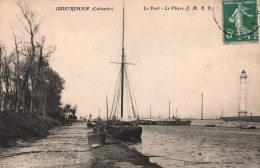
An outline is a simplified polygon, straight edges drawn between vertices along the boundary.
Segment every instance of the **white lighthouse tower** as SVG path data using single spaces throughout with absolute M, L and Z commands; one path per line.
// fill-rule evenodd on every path
M 246 83 L 247 75 L 245 71 L 244 72 L 244 68 L 242 72 L 241 71 L 240 80 L 240 91 L 239 106 L 238 116 L 240 117 L 244 117 L 247 116 L 247 102 L 246 87 Z

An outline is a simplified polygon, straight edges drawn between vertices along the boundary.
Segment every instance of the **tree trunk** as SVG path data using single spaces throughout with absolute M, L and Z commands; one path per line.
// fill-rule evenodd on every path
M 1 67 L 2 63 L 2 47 L 0 43 L 0 114 L 2 110 L 2 65 Z

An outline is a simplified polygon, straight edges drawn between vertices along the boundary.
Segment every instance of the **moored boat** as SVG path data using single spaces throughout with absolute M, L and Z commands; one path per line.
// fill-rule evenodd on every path
M 142 131 L 142 127 L 139 126 L 135 123 L 137 122 L 122 122 L 118 120 L 112 120 L 109 122 L 113 122 L 114 123 L 109 123 L 106 128 L 108 130 L 108 134 L 113 135 L 115 137 L 124 141 L 137 141 L 141 140 Z
M 205 127 L 215 127 L 215 124 L 206 124 Z
M 139 125 L 164 125 L 179 126 L 187 126 L 191 124 L 191 121 L 189 120 L 169 120 L 171 121 L 159 120 L 157 121 L 143 120 L 142 119 L 137 121 Z
M 91 128 L 95 127 L 96 123 L 92 121 L 88 121 L 87 124 L 88 127 Z
M 122 58 L 120 63 L 115 63 L 121 65 L 119 76 L 114 97 L 113 105 L 112 106 L 110 118 L 108 120 L 105 128 L 108 132 L 108 134 L 122 140 L 127 141 L 136 141 L 141 140 L 142 131 L 142 127 L 138 126 L 136 121 L 123 121 L 124 117 L 124 93 L 128 94 L 129 99 L 131 104 L 131 108 L 133 116 L 134 117 L 130 119 L 138 119 L 138 115 L 137 106 L 133 92 L 133 90 L 131 87 L 130 77 L 127 71 L 127 65 L 131 64 L 130 63 L 126 63 L 124 47 L 124 21 L 125 9 L 123 6 L 123 24 L 122 45 Z M 121 117 L 120 119 L 117 117 L 119 112 L 119 108 L 121 113 Z M 130 120 L 129 116 L 128 115 L 128 120 Z M 124 89 L 126 89 L 126 92 L 124 92 Z M 121 100 L 121 103 L 119 103 L 119 100 Z
M 245 119 L 247 117 L 241 117 L 239 114 L 239 122 L 238 120 L 239 124 L 235 124 L 235 122 L 233 122 L 233 126 L 234 125 L 239 128 L 242 129 L 256 129 L 256 126 L 251 123 Z
M 254 125 L 250 125 L 252 126 L 240 126 L 241 129 L 256 129 L 256 126 Z

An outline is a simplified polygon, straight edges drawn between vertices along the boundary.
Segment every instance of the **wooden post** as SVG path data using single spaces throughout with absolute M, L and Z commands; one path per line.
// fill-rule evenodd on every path
M 170 118 L 170 104 L 171 102 L 169 100 L 169 120 Z
M 201 95 L 202 99 L 201 108 L 201 120 L 203 120 L 203 92 Z
M 107 121 L 108 119 L 108 103 L 107 94 L 106 97 L 106 101 L 107 113 Z
M 151 104 L 150 106 L 150 120 L 151 118 Z

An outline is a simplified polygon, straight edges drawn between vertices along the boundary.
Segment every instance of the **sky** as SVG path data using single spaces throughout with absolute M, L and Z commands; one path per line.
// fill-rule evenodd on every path
M 144 8 L 168 7 L 205 6 L 214 6 L 214 0 L 180 0 L 176 1 L 170 0 L 147 0 L 135 1 L 125 0 L 125 52 L 127 61 L 136 64 L 128 67 L 131 78 L 140 116 L 146 117 L 150 116 L 150 104 L 152 111 L 152 117 L 167 117 L 169 110 L 169 101 L 171 101 L 171 115 L 176 114 L 176 109 L 181 118 L 200 118 L 201 112 L 201 92 L 204 96 L 204 118 L 215 118 L 220 116 L 223 109 L 225 116 L 237 116 L 239 105 L 240 73 L 244 68 L 248 76 L 247 81 L 247 114 L 260 115 L 260 44 L 235 44 L 227 45 L 223 43 L 223 33 L 214 20 L 214 16 L 221 27 L 221 8 L 215 7 L 216 11 L 208 10 L 189 11 L 171 10 L 144 10 Z M 119 69 L 119 65 L 108 63 L 112 62 L 119 62 L 121 58 L 122 40 L 122 1 L 116 0 L 32 0 L 25 0 L 32 10 L 36 11 L 43 20 L 40 29 L 40 33 L 46 35 L 48 45 L 55 45 L 58 49 L 50 57 L 50 65 L 55 70 L 65 79 L 65 88 L 62 94 L 62 103 L 78 104 L 77 116 L 87 116 L 91 113 L 96 118 L 99 114 L 99 108 L 102 117 L 106 117 L 106 94 L 108 98 L 109 111 L 111 109 L 116 80 Z M 0 41 L 6 44 L 10 52 L 13 48 L 12 33 L 10 28 L 11 24 L 18 32 L 18 18 L 20 14 L 18 9 L 13 0 L 0 0 Z M 56 7 L 107 7 L 113 8 L 113 11 L 57 11 Z

